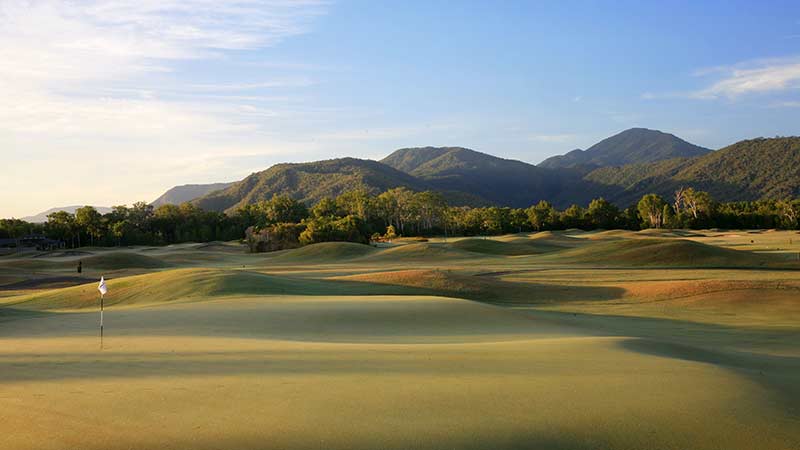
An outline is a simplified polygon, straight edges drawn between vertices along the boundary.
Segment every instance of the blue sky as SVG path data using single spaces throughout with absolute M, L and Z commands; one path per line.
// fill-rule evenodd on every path
M 800 2 L 437 2 L 416 2 L 241 0 L 225 2 L 209 0 L 28 1 L 8 0 L 0 3 L 0 144 L 6 167 L 15 167 L 0 178 L 0 217 L 22 216 L 55 206 L 86 203 L 105 206 L 151 199 L 175 184 L 236 180 L 275 163 L 352 156 L 377 159 L 402 146 L 459 145 L 500 156 L 536 163 L 549 156 L 588 146 L 623 129 L 638 126 L 668 131 L 699 145 L 718 148 L 749 137 L 797 134 L 800 102 Z

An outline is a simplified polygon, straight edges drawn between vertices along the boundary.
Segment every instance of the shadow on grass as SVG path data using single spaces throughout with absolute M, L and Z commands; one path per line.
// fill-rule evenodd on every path
M 800 356 L 777 355 L 768 353 L 759 353 L 758 349 L 769 351 L 788 349 L 797 352 L 800 348 L 800 327 L 789 329 L 762 329 L 698 323 L 671 319 L 631 317 L 545 311 L 530 312 L 535 317 L 581 328 L 600 335 L 623 336 L 633 338 L 621 341 L 620 346 L 624 349 L 647 355 L 705 363 L 731 370 L 750 379 L 768 389 L 773 395 L 773 399 L 794 417 L 800 417 Z M 756 350 L 748 351 L 741 348 L 750 348 Z

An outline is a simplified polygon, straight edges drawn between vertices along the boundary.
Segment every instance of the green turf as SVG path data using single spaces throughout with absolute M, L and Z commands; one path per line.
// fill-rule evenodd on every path
M 248 254 L 239 243 L 184 244 L 165 247 L 91 248 L 86 255 L 72 253 L 9 255 L 0 261 L 0 424 L 13 432 L 0 433 L 0 448 L 19 449 L 291 449 L 684 449 L 800 449 L 800 263 L 800 240 L 795 232 L 646 230 L 642 232 L 569 230 L 480 238 L 435 238 L 423 243 L 407 238 L 379 248 L 359 244 L 328 243 L 268 254 Z M 107 276 L 105 349 L 98 348 L 98 278 Z M 73 269 L 80 259 L 86 268 L 79 278 Z

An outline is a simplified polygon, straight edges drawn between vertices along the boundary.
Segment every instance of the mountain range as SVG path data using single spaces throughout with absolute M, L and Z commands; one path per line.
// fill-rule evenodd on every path
M 47 216 L 52 213 L 63 211 L 74 214 L 76 210 L 86 205 L 70 205 L 72 206 L 55 207 L 31 216 L 23 217 L 20 219 L 31 223 L 43 223 L 47 221 Z M 95 206 L 95 209 L 101 214 L 105 214 L 111 212 L 111 207 Z
M 194 184 L 190 184 L 173 187 L 167 191 L 151 203 L 152 206 L 157 207 L 166 204 L 179 204 L 190 201 L 208 194 L 215 191 L 225 189 L 234 183 L 230 182 L 228 183 Z
M 237 182 L 176 186 L 152 202 L 153 206 L 190 201 L 204 209 L 231 212 L 243 205 L 284 194 L 310 204 L 361 186 L 374 194 L 396 187 L 405 187 L 415 191 L 432 190 L 441 192 L 451 205 L 526 207 L 545 199 L 561 209 L 573 204 L 586 205 L 590 200 L 601 196 L 623 207 L 633 204 L 644 194 L 656 193 L 669 198 L 679 186 L 708 191 L 718 201 L 738 201 L 764 199 L 780 199 L 800 196 L 800 137 L 759 138 L 742 141 L 715 151 L 692 144 L 671 134 L 642 128 L 633 128 L 603 140 L 585 150 L 578 150 L 550 158 L 537 165 L 491 155 L 460 147 L 426 147 L 398 149 L 380 161 L 351 158 L 342 158 L 304 163 L 282 163 L 252 174 Z M 58 210 L 74 211 L 75 206 L 52 209 L 26 220 L 44 222 L 47 213 Z
M 345 158 L 304 163 L 278 164 L 249 176 L 222 189 L 215 188 L 191 201 L 205 209 L 230 212 L 243 205 L 270 198 L 273 194 L 286 194 L 310 204 L 357 187 L 363 187 L 375 194 L 400 185 L 413 190 L 431 190 L 442 192 L 451 205 L 497 205 L 525 207 L 544 199 L 561 208 L 574 204 L 587 204 L 590 200 L 601 196 L 623 207 L 633 204 L 644 194 L 653 192 L 668 197 L 681 185 L 709 191 L 716 200 L 727 201 L 786 198 L 800 196 L 800 137 L 761 138 L 743 141 L 716 151 L 692 144 L 671 134 L 642 128 L 632 128 L 603 140 L 587 149 L 550 158 L 537 165 L 491 155 L 460 147 L 424 147 L 399 149 L 379 161 Z

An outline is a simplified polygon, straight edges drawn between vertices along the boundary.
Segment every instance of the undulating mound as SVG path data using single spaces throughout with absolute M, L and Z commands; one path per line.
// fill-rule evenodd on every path
M 577 237 L 563 233 L 565 232 L 541 231 L 530 235 L 530 239 L 540 242 L 546 242 L 553 245 L 568 246 L 572 246 L 580 244 L 584 239 Z
M 779 262 L 764 255 L 760 255 L 745 251 L 727 249 L 682 239 L 665 239 L 644 238 L 633 240 L 618 240 L 594 242 L 578 248 L 559 252 L 552 256 L 552 260 L 567 263 L 589 263 L 613 266 L 669 266 L 692 267 L 757 267 Z
M 566 286 L 502 281 L 493 277 L 468 275 L 439 270 L 402 270 L 337 277 L 338 280 L 420 288 L 426 294 L 469 299 L 488 303 L 525 305 L 556 302 L 568 300 L 606 300 L 619 297 L 623 293 L 622 289 L 599 287 Z
M 613 230 L 597 231 L 588 236 L 587 235 L 587 239 L 594 240 L 625 238 L 636 237 L 636 233 L 632 231 L 616 229 Z
M 530 241 L 527 241 L 522 238 L 518 241 L 512 242 L 504 242 L 495 240 L 479 239 L 470 238 L 472 239 L 463 239 L 456 241 L 451 244 L 453 248 L 476 253 L 481 253 L 495 255 L 526 255 L 540 253 L 533 245 L 529 245 Z
M 347 242 L 323 242 L 309 245 L 295 249 L 289 250 L 275 256 L 275 260 L 286 261 L 306 260 L 310 263 L 317 262 L 334 262 L 348 260 L 366 256 L 374 253 L 377 251 L 374 247 L 363 244 Z
M 219 252 L 237 254 L 246 252 L 246 248 L 242 245 L 235 243 L 231 243 L 215 241 L 200 245 L 196 248 L 199 250 L 213 252 Z
M 393 286 L 328 279 L 304 279 L 266 274 L 251 271 L 197 268 L 168 270 L 141 275 L 116 278 L 106 280 L 109 291 L 105 298 L 107 306 L 117 305 L 124 306 L 146 305 L 182 301 L 211 300 L 217 298 L 237 296 L 298 295 L 309 296 L 382 295 L 421 295 L 432 291 L 405 286 Z M 97 307 L 99 300 L 96 281 L 86 284 L 39 293 L 20 295 L 7 299 L 4 306 L 20 309 L 37 310 L 61 309 L 65 310 Z
M 160 259 L 153 257 L 131 252 L 111 252 L 107 253 L 103 253 L 81 259 L 84 269 L 103 270 L 115 270 L 131 268 L 142 269 L 150 269 L 167 267 L 170 265 Z
M 688 230 L 678 229 L 656 229 L 650 228 L 636 232 L 635 234 L 648 236 L 649 237 L 705 237 L 704 234 Z
M 396 261 L 414 261 L 434 263 L 446 260 L 461 259 L 471 259 L 484 257 L 484 255 L 478 254 L 455 248 L 449 243 L 418 243 L 410 244 L 400 245 L 384 249 L 369 256 L 369 259 L 378 260 L 389 262 Z

